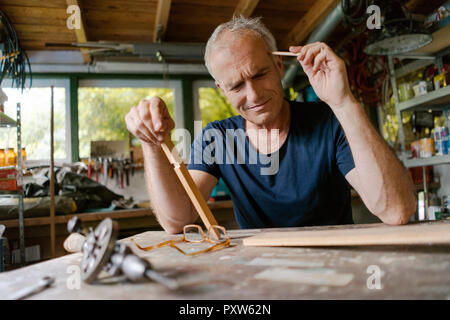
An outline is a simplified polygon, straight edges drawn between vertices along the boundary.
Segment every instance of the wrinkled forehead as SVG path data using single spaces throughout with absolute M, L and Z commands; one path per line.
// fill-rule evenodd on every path
M 247 68 L 257 69 L 262 66 L 271 62 L 271 55 L 264 40 L 258 35 L 251 31 L 244 30 L 235 32 L 225 31 L 221 35 L 212 48 L 209 60 L 210 65 L 216 79 L 224 72 L 246 67 Z

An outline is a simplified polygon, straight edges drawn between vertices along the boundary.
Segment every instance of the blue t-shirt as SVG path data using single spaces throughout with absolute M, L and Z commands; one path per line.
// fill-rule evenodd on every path
M 243 116 L 237 116 L 209 123 L 197 137 L 192 144 L 188 169 L 204 171 L 224 181 L 229 189 L 234 206 L 235 216 L 240 228 L 259 228 L 349 224 L 353 223 L 351 205 L 350 188 L 344 176 L 355 166 L 351 151 L 342 128 L 329 106 L 322 102 L 302 103 L 290 102 L 291 120 L 288 136 L 280 149 L 269 155 L 259 153 L 250 145 L 245 133 Z

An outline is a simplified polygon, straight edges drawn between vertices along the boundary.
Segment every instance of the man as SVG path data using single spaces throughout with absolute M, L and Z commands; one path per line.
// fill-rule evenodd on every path
M 212 139 L 201 135 L 193 142 L 189 171 L 205 199 L 208 199 L 219 178 L 223 178 L 231 192 L 237 221 L 242 228 L 279 227 L 352 223 L 349 182 L 359 194 L 369 210 L 387 224 L 406 224 L 416 208 L 416 200 L 409 174 L 369 121 L 362 107 L 350 91 L 344 62 L 323 42 L 289 48 L 297 57 L 317 95 L 325 103 L 291 103 L 283 99 L 281 80 L 284 70 L 281 58 L 271 54 L 276 48 L 275 39 L 259 20 L 240 17 L 217 27 L 206 46 L 205 62 L 217 85 L 241 115 L 211 123 L 204 128 L 203 134 L 212 129 L 223 134 Z M 197 215 L 160 146 L 163 136 L 175 127 L 163 101 L 156 96 L 149 100 L 143 100 L 126 115 L 128 130 L 142 141 L 148 187 L 151 201 L 160 224 L 168 233 L 179 233 L 184 226 L 196 220 Z M 244 130 L 247 136 L 244 142 L 246 150 L 254 150 L 260 155 L 265 155 L 280 162 L 275 173 L 262 175 L 260 169 L 264 164 L 259 161 L 255 163 L 225 163 L 218 154 L 211 153 L 214 161 L 193 161 L 195 156 L 205 151 L 214 140 L 217 146 L 222 136 L 225 140 L 227 130 Z M 225 155 L 235 150 L 225 143 Z

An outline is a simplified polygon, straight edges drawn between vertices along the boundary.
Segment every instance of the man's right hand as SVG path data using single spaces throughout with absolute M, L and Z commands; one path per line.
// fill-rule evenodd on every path
M 132 107 L 125 117 L 127 128 L 131 133 L 142 141 L 150 146 L 159 146 L 164 139 L 165 134 L 169 133 L 176 126 L 173 120 L 170 116 L 166 105 L 162 99 L 156 96 L 148 100 L 144 99 L 140 101 L 138 106 Z

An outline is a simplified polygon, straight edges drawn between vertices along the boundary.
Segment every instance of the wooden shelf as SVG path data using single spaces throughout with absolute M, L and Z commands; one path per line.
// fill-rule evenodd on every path
M 106 218 L 117 219 L 135 218 L 138 217 L 154 216 L 151 208 L 140 208 L 136 209 L 132 209 L 85 213 L 79 213 L 67 215 L 56 215 L 54 219 L 55 224 L 66 224 L 72 217 L 77 216 L 84 222 L 91 221 L 100 221 Z M 33 218 L 24 218 L 24 226 L 28 227 L 31 226 L 36 226 L 49 225 L 51 221 L 51 217 L 37 217 Z M 231 200 L 227 201 L 221 201 L 208 203 L 209 208 L 213 210 L 218 209 L 223 209 L 234 208 Z M 8 228 L 13 228 L 18 227 L 19 224 L 18 219 L 9 219 L 7 220 L 0 220 L 0 224 L 4 225 Z
M 66 215 L 57 215 L 54 219 L 56 224 L 64 224 L 68 222 L 71 218 L 75 216 L 79 217 L 83 221 L 99 221 L 109 217 L 109 218 L 113 219 L 132 218 L 136 217 L 153 216 L 153 213 L 151 209 L 132 209 L 128 210 L 119 210 L 102 212 L 86 213 L 81 213 Z M 24 218 L 24 226 L 36 226 L 49 225 L 51 217 L 36 217 L 34 218 Z M 10 219 L 6 220 L 0 220 L 0 224 L 4 225 L 8 228 L 18 227 L 19 224 L 17 219 Z

